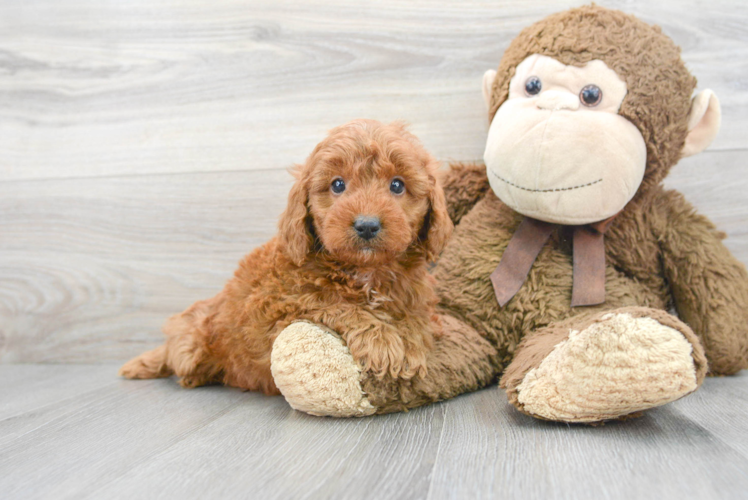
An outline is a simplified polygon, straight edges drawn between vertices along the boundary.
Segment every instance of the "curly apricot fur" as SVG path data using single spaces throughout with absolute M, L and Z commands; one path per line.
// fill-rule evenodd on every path
M 288 205 L 279 222 L 279 235 L 246 256 L 225 288 L 214 298 L 199 302 L 169 319 L 164 327 L 167 343 L 128 362 L 120 372 L 127 378 L 154 378 L 176 374 L 185 388 L 214 382 L 272 394 L 278 393 L 270 372 L 270 354 L 275 337 L 295 320 L 307 320 L 324 325 L 341 334 L 356 361 L 373 376 L 409 379 L 426 374 L 426 357 L 442 325 L 434 313 L 437 300 L 426 264 L 440 253 L 452 230 L 442 190 L 436 180 L 437 162 L 423 149 L 418 140 L 398 123 L 383 125 L 375 121 L 359 120 L 337 128 L 316 147 L 306 162 L 295 170 L 297 180 L 289 194 Z M 371 241 L 359 238 L 352 226 L 355 218 L 362 215 L 380 218 L 381 230 Z M 390 183 L 396 175 L 405 182 L 406 192 L 398 195 L 390 192 Z M 336 176 L 346 181 L 346 190 L 339 195 L 332 192 L 329 185 Z

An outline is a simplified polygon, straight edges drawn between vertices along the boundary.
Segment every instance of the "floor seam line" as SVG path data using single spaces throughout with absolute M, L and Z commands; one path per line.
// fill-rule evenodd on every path
M 443 443 L 446 425 L 446 418 L 449 411 L 449 406 L 441 405 L 444 409 L 443 412 L 443 416 L 440 435 L 435 458 L 434 463 L 432 466 L 430 473 L 429 485 L 426 496 L 426 500 L 430 499 L 432 494 L 432 490 L 435 478 L 435 474 L 439 460 Z

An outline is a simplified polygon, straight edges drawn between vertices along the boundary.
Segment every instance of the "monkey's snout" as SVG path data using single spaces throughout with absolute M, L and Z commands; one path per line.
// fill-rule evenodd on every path
M 379 218 L 377 217 L 358 216 L 355 220 L 353 226 L 359 237 L 367 241 L 375 237 L 381 229 L 381 224 Z
M 556 111 L 562 110 L 573 111 L 579 110 L 579 97 L 568 92 L 550 90 L 541 94 L 537 101 L 537 106 L 539 109 Z

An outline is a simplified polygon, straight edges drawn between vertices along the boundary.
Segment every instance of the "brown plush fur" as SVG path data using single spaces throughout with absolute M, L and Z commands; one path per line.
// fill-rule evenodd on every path
M 354 357 L 374 378 L 405 381 L 426 375 L 426 358 L 432 350 L 434 334 L 440 335 L 441 322 L 434 312 L 437 299 L 425 264 L 439 254 L 452 230 L 442 190 L 434 178 L 439 165 L 400 124 L 383 125 L 373 121 L 359 120 L 333 130 L 297 171 L 298 179 L 290 191 L 288 206 L 279 223 L 279 235 L 245 257 L 224 289 L 212 299 L 197 302 L 185 311 L 169 319 L 164 328 L 167 343 L 128 362 L 120 372 L 127 378 L 153 378 L 177 374 L 183 386 L 192 387 L 215 382 L 272 394 L 278 393 L 270 372 L 270 354 L 275 337 L 291 322 L 303 319 L 322 324 L 340 333 Z M 363 240 L 353 229 L 354 220 L 361 215 L 379 217 L 382 228 L 373 240 Z M 403 194 L 393 194 L 389 188 L 394 177 L 402 178 L 407 188 Z M 340 176 L 347 184 L 344 193 L 332 193 L 331 182 Z
M 678 159 L 685 140 L 691 96 L 696 83 L 679 57 L 680 49 L 656 27 L 652 27 L 630 15 L 596 6 L 587 6 L 553 15 L 523 30 L 504 53 L 494 85 L 490 109 L 491 117 L 508 95 L 508 85 L 517 64 L 533 53 L 551 56 L 566 64 L 581 66 L 593 59 L 601 59 L 627 81 L 629 91 L 618 113 L 637 125 L 647 144 L 647 168 L 644 180 L 635 198 L 614 221 L 605 239 L 608 265 L 607 302 L 601 308 L 614 309 L 622 293 L 621 305 L 641 305 L 664 308 L 674 305 L 680 316 L 694 328 L 705 344 L 712 372 L 722 374 L 733 373 L 748 366 L 748 276 L 743 265 L 736 261 L 720 241 L 723 237 L 705 217 L 698 215 L 678 192 L 662 190 L 660 183 Z M 479 242 L 491 260 L 478 259 L 483 274 L 482 303 L 494 310 L 487 276 L 493 269 L 521 217 L 490 194 L 470 213 L 480 220 L 480 227 L 495 224 L 507 232 L 500 238 L 490 229 L 494 243 Z M 438 277 L 443 301 L 453 311 L 465 311 L 466 303 L 476 304 L 475 297 L 468 299 L 463 295 L 453 303 L 450 290 L 459 290 L 464 279 L 455 273 L 465 268 L 446 257 L 440 263 Z M 458 204 L 465 210 L 465 197 L 475 201 L 478 196 L 462 194 L 469 178 L 470 192 L 479 195 L 483 188 L 475 180 L 475 168 L 457 165 L 446 182 L 449 205 Z M 553 294 L 553 300 L 528 316 L 520 308 L 524 331 L 533 330 L 561 317 L 583 311 L 569 309 L 565 294 Z M 556 248 L 563 256 L 570 252 L 570 236 L 559 233 L 545 251 L 545 257 Z M 496 338 L 499 345 L 506 345 L 509 356 L 517 339 Z M 490 323 L 481 325 L 480 331 L 508 333 L 506 329 L 496 329 Z M 544 263 L 539 259 L 533 270 L 547 276 L 554 271 L 543 269 Z M 469 237 L 475 239 L 475 227 L 461 223 Z M 548 263 L 557 273 L 565 261 Z M 536 314 L 545 319 L 538 322 L 530 321 Z M 559 279 L 571 279 L 564 269 Z M 622 278 L 631 283 L 616 284 Z M 465 241 L 456 244 L 465 249 Z
M 503 383 L 512 402 L 517 403 L 516 388 L 525 373 L 542 361 L 552 347 L 581 326 L 606 312 L 649 311 L 648 316 L 667 326 L 675 326 L 693 346 L 693 357 L 699 384 L 706 369 L 704 351 L 711 374 L 732 374 L 748 366 L 748 272 L 720 242 L 725 237 L 677 192 L 663 190 L 661 181 L 678 159 L 685 140 L 691 95 L 696 83 L 679 58 L 679 49 L 657 29 L 625 14 L 590 5 L 556 14 L 525 29 L 511 44 L 503 57 L 493 89 L 491 118 L 507 96 L 508 86 L 516 65 L 532 53 L 548 55 L 568 64 L 579 65 L 600 58 L 626 80 L 629 90 L 619 113 L 637 126 L 647 143 L 647 164 L 645 178 L 637 194 L 613 222 L 605 237 L 606 259 L 606 303 L 594 307 L 571 308 L 572 274 L 572 227 L 559 227 L 539 255 L 521 289 L 504 308 L 498 306 L 489 277 L 523 217 L 502 203 L 489 188 L 484 166 L 454 163 L 443 179 L 450 214 L 457 227 L 435 270 L 440 312 L 452 317 L 451 329 L 479 332 L 499 353 L 486 356 L 477 379 L 484 381 L 505 372 Z M 459 352 L 479 352 L 483 347 L 474 337 L 464 336 Z M 443 393 L 455 393 L 462 384 L 459 374 L 438 388 Z M 434 400 L 437 389 L 423 386 L 431 392 L 412 401 Z M 429 360 L 429 374 L 440 373 L 439 359 Z M 687 327 L 665 311 L 674 308 Z M 364 388 L 373 394 L 376 380 Z M 442 349 L 437 338 L 435 350 Z
M 450 217 L 455 225 L 459 223 L 463 216 L 469 212 L 478 200 L 484 196 L 489 191 L 490 187 L 487 181 L 486 170 L 483 165 L 475 165 L 468 163 L 452 163 L 450 166 L 450 172 L 441 174 L 450 185 L 450 191 L 447 206 Z M 455 178 L 455 175 L 459 175 L 459 179 Z
M 440 261 L 436 274 L 443 308 L 487 335 L 499 350 L 505 366 L 514 359 L 521 339 L 568 317 L 629 306 L 642 306 L 664 309 L 674 306 L 681 318 L 692 327 L 705 347 L 712 374 L 731 374 L 748 366 L 748 276 L 744 266 L 733 258 L 720 240 L 724 237 L 677 192 L 664 190 L 660 183 L 677 160 L 684 143 L 691 95 L 696 83 L 679 58 L 679 49 L 657 29 L 625 14 L 591 6 L 556 14 L 524 30 L 512 43 L 503 57 L 493 89 L 491 117 L 507 97 L 509 81 L 517 64 L 532 53 L 546 54 L 567 64 L 582 65 L 592 59 L 601 59 L 626 80 L 629 90 L 619 113 L 637 125 L 647 144 L 647 172 L 636 197 L 615 220 L 605 238 L 607 264 L 606 303 L 592 308 L 576 309 L 569 308 L 571 288 L 571 244 L 569 228 L 560 228 L 538 258 L 526 283 L 515 299 L 502 310 L 496 306 L 489 277 L 522 217 L 489 192 L 463 217 L 453 240 Z M 464 212 L 467 200 L 478 200 L 484 188 L 474 179 L 479 166 L 455 165 L 444 183 L 449 206 L 459 205 Z M 504 384 L 512 386 L 512 377 L 504 379 Z

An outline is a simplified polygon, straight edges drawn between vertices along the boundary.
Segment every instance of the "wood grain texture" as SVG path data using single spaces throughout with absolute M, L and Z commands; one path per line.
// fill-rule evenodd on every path
M 0 371 L 0 421 L 15 418 L 22 414 L 27 414 L 45 406 L 75 397 L 79 395 L 112 383 L 113 368 L 108 365 L 76 365 L 61 367 L 57 365 L 27 365 L 19 364 Z M 1 440 L 8 435 L 0 437 Z
M 194 396 L 177 385 L 150 380 L 136 386 L 116 380 L 116 367 L 110 365 L 110 385 L 14 418 L 0 421 L 0 435 L 14 437 L 0 442 L 2 449 L 0 456 L 0 489 L 7 498 L 69 498 L 80 496 L 82 491 L 93 491 L 101 484 L 112 480 L 141 461 L 146 460 L 240 404 L 242 394 L 227 388 L 217 387 L 202 394 L 197 405 Z M 58 385 L 65 384 L 63 369 Z
M 37 0 L 24 2 L 0 1 L 0 180 L 279 168 L 301 161 L 330 128 L 354 118 L 404 119 L 439 158 L 462 160 L 481 158 L 487 126 L 480 88 L 483 71 L 497 66 L 504 48 L 522 28 L 552 12 L 587 2 L 542 0 L 464 1 L 437 0 L 361 2 L 341 0 L 187 0 L 104 2 L 96 0 Z M 660 26 L 683 47 L 683 56 L 703 88 L 713 88 L 722 101 L 725 127 L 713 145 L 716 150 L 744 148 L 748 113 L 748 4 L 740 1 L 688 1 L 604 0 L 599 4 L 623 9 Z
M 215 295 L 232 274 L 241 256 L 273 236 L 292 178 L 286 171 L 265 171 L 53 180 L 0 183 L 0 212 L 13 216 L 0 219 L 0 301 L 0 359 L 6 362 L 90 362 L 126 359 L 161 339 L 160 327 L 167 317 L 182 310 L 196 300 Z
M 323 419 L 292 411 L 280 397 L 271 402 L 264 402 L 260 405 L 242 405 L 148 462 L 133 468 L 106 488 L 128 498 L 144 498 L 164 494 L 176 498 L 192 497 L 293 499 L 302 498 L 346 499 L 353 498 L 423 498 L 429 487 L 429 475 L 437 456 L 443 421 L 443 407 L 437 405 L 417 412 L 403 413 L 383 419 Z M 153 476 L 161 477 L 163 487 L 153 488 Z M 196 466 L 200 478 L 195 480 Z
M 729 445 L 744 456 L 748 458 L 748 440 L 743 439 L 747 434 L 745 424 L 748 413 L 748 391 L 743 383 L 748 377 L 742 371 L 738 378 L 732 377 L 719 377 L 708 380 L 707 390 L 699 391 L 691 396 L 680 401 L 676 404 L 676 408 L 693 423 L 703 428 L 716 438 Z M 748 462 L 743 462 L 743 469 L 748 475 Z
M 316 418 L 292 410 L 281 397 L 269 397 L 217 386 L 191 390 L 181 389 L 174 380 L 128 381 L 115 379 L 116 366 L 29 366 L 0 364 L 0 380 L 14 380 L 19 391 L 30 390 L 48 395 L 48 404 L 0 418 L 0 490 L 4 499 L 51 498 L 128 498 L 399 499 L 486 498 L 711 500 L 743 499 L 748 485 L 748 444 L 744 419 L 735 419 L 748 403 L 748 375 L 707 380 L 698 393 L 636 419 L 595 427 L 562 425 L 535 420 L 516 411 L 496 387 L 405 413 L 359 419 Z M 63 391 L 85 370 L 108 385 L 81 391 L 75 398 L 56 399 L 55 390 Z
M 432 498 L 561 498 L 565 499 L 696 498 L 744 498 L 748 480 L 746 455 L 731 441 L 725 441 L 691 419 L 688 413 L 682 411 L 684 400 L 648 412 L 638 419 L 609 423 L 601 427 L 575 426 L 539 421 L 518 413 L 507 401 L 503 392 L 496 389 L 491 398 L 488 390 L 470 396 L 470 406 L 446 414 L 439 456 L 444 462 L 438 461 L 432 474 Z M 698 410 L 717 415 L 729 401 L 721 398 L 710 398 L 717 405 L 709 410 L 702 400 Z M 746 376 L 728 381 L 745 392 Z M 701 390 L 708 395 L 714 380 L 708 379 Z

